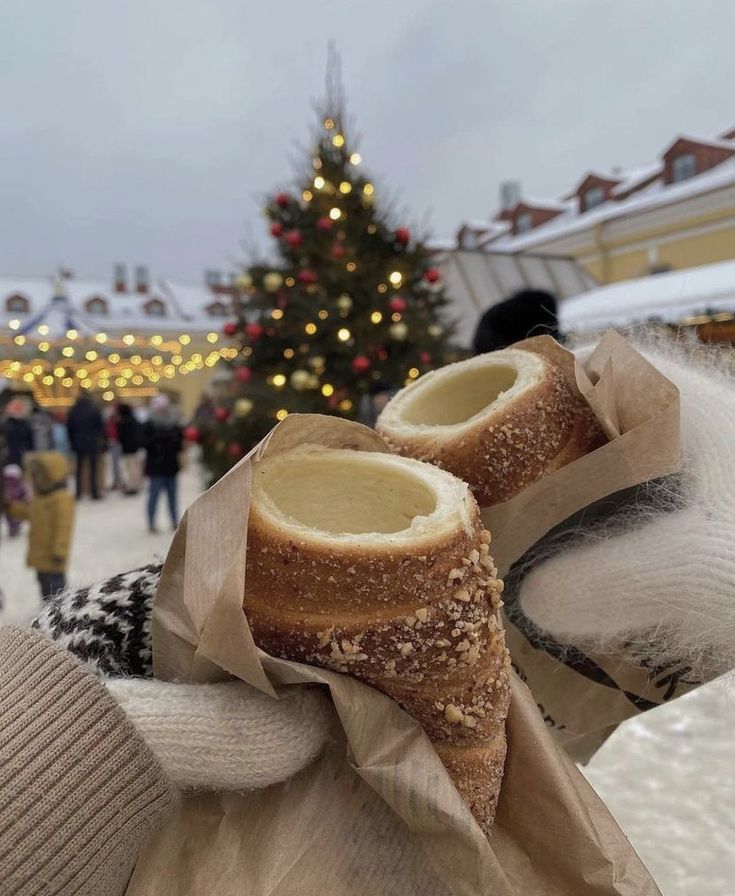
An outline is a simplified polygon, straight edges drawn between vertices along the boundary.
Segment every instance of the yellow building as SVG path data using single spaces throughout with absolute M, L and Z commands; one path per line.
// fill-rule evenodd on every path
M 532 253 L 575 258 L 597 282 L 604 284 L 665 271 L 683 269 L 735 258 L 735 129 L 717 138 L 677 137 L 660 155 L 659 160 L 631 171 L 588 172 L 571 192 L 557 200 L 524 199 L 518 190 L 505 189 L 506 204 L 493 221 L 463 223 L 458 232 L 458 248 L 477 248 L 513 254 Z

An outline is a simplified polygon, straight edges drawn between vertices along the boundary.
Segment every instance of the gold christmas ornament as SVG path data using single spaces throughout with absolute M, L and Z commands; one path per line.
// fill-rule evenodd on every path
M 441 327 L 437 324 L 430 324 L 427 329 L 428 334 L 433 337 L 437 338 L 441 336 L 443 331 Z
M 283 279 L 280 273 L 273 271 L 275 272 L 270 272 L 264 275 L 263 280 L 263 286 L 266 291 L 271 293 L 277 291 L 283 283 Z
M 240 418 L 247 416 L 251 411 L 254 405 L 250 399 L 246 398 L 240 398 L 235 401 L 233 408 L 233 413 L 235 417 Z
M 236 277 L 236 284 L 237 288 L 241 290 L 245 290 L 252 286 L 253 282 L 251 275 L 245 272 Z
M 296 369 L 290 376 L 290 386 L 298 391 L 302 391 L 303 389 L 307 388 L 311 375 L 308 371 L 301 369 Z
M 351 297 L 346 294 L 341 294 L 336 301 L 337 308 L 341 311 L 349 311 L 352 307 L 353 303 Z
M 408 334 L 408 326 L 403 322 L 393 323 L 389 329 L 389 331 L 391 338 L 397 341 L 404 341 Z

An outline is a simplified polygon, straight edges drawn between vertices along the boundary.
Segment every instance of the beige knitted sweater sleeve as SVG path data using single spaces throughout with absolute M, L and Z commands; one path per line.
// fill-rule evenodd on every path
M 102 685 L 81 663 L 34 631 L 11 627 L 0 628 L 0 893 L 4 896 L 122 896 L 140 850 L 176 803 L 174 793 L 153 753 Z

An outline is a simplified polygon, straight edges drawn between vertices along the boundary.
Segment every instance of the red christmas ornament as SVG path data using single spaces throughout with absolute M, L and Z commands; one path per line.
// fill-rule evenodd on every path
M 278 222 L 274 222 L 270 228 L 270 232 L 272 236 L 277 238 L 281 236 L 283 232 L 283 225 Z
M 405 245 L 410 241 L 410 230 L 405 227 L 400 227 L 395 232 L 395 240 L 399 243 Z
M 184 438 L 186 441 L 194 443 L 199 441 L 200 437 L 200 429 L 196 426 L 192 425 L 185 428 L 183 432 Z
M 248 323 L 245 328 L 245 333 L 249 340 L 256 341 L 263 335 L 264 329 L 262 325 L 258 323 Z
M 332 220 L 328 217 L 320 217 L 316 222 L 316 226 L 319 230 L 326 231 L 330 231 L 333 226 Z
M 431 363 L 432 359 L 431 354 L 425 351 L 420 353 L 420 360 L 422 364 L 427 365 Z
M 230 456 L 239 458 L 243 453 L 242 445 L 236 442 L 228 443 L 227 451 Z
M 399 296 L 395 296 L 390 299 L 389 304 L 391 311 L 397 313 L 401 313 L 406 310 L 407 306 L 407 302 L 403 297 Z
M 215 419 L 219 422 L 224 423 L 229 417 L 229 410 L 224 407 L 217 407 L 214 409 L 214 413 Z
M 302 236 L 299 230 L 294 229 L 286 232 L 284 238 L 286 243 L 292 248 L 297 248 L 301 245 L 302 241 Z
M 318 282 L 318 275 L 312 270 L 308 269 L 304 269 L 298 272 L 297 277 L 298 282 L 305 284 L 314 284 Z
M 430 268 L 425 271 L 423 276 L 424 280 L 430 283 L 434 283 L 438 281 L 441 277 L 440 271 L 436 268 Z
M 330 251 L 330 254 L 333 259 L 340 259 L 344 257 L 345 251 L 344 247 L 339 244 L 334 244 Z
M 281 192 L 276 195 L 275 200 L 276 203 L 279 207 L 284 208 L 288 205 L 289 201 L 289 195 L 283 192 Z
M 223 332 L 226 336 L 231 337 L 235 335 L 237 331 L 237 324 L 231 321 L 226 323 L 223 327 Z
M 251 371 L 249 367 L 245 366 L 241 366 L 235 369 L 235 378 L 238 382 L 242 383 L 246 383 L 250 380 L 251 376 Z
M 354 372 L 358 374 L 362 374 L 366 372 L 370 369 L 371 365 L 370 359 L 363 355 L 357 355 L 352 361 L 351 365 Z

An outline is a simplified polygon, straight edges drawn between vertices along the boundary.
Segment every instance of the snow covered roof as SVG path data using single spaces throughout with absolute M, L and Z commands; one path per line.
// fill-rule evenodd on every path
M 533 248 L 554 238 L 560 238 L 589 228 L 593 223 L 633 214 L 679 201 L 686 198 L 735 183 L 735 159 L 728 159 L 719 165 L 680 183 L 664 185 L 658 180 L 624 200 L 605 203 L 581 215 L 576 213 L 573 205 L 569 205 L 564 213 L 524 234 L 502 237 L 493 243 L 493 248 L 499 251 L 520 251 Z
M 562 210 L 568 206 L 566 200 L 558 200 L 546 198 L 538 198 L 523 196 L 516 205 L 519 206 L 527 206 L 533 208 L 556 210 Z
M 688 134 L 680 134 L 662 151 L 661 156 L 665 157 L 679 142 L 684 141 L 711 147 L 728 150 L 735 153 L 735 143 L 731 140 L 720 137 L 710 138 L 705 138 Z
M 611 326 L 626 326 L 656 318 L 671 324 L 707 311 L 720 312 L 735 312 L 735 260 L 619 282 L 593 289 L 562 302 L 559 311 L 562 329 L 569 332 L 582 332 L 601 329 Z
M 489 229 L 493 226 L 493 222 L 488 219 L 481 220 L 481 219 L 467 220 L 460 223 L 460 229 L 466 228 L 470 230 L 483 232 Z
M 11 321 L 19 323 L 11 329 L 20 333 L 40 325 L 48 328 L 49 336 L 59 328 L 110 332 L 179 333 L 200 333 L 219 329 L 221 318 L 228 315 L 230 300 L 228 294 L 216 292 L 205 285 L 175 283 L 165 278 L 153 279 L 145 294 L 135 291 L 117 292 L 108 281 L 71 278 L 59 282 L 50 277 L 0 277 L 0 330 L 8 330 Z M 73 325 L 64 327 L 71 320 Z
M 619 182 L 611 191 L 612 195 L 616 196 L 627 192 L 649 179 L 660 175 L 663 169 L 663 165 L 660 161 L 656 161 L 622 171 L 618 176 Z

